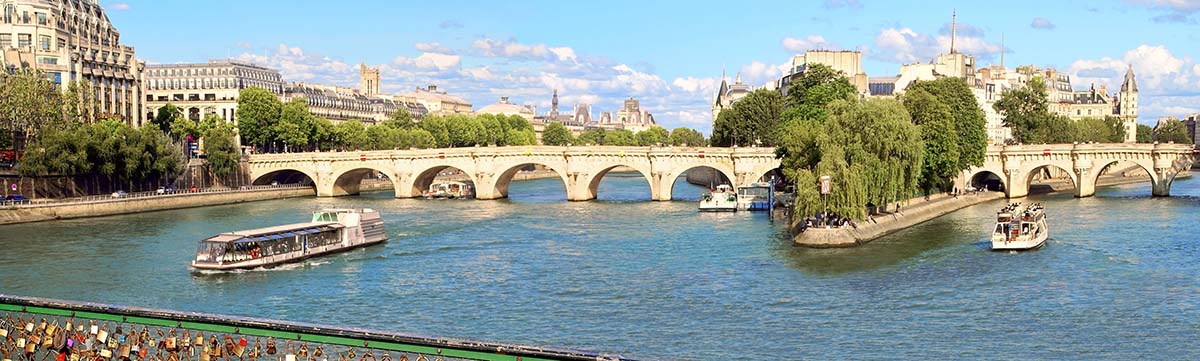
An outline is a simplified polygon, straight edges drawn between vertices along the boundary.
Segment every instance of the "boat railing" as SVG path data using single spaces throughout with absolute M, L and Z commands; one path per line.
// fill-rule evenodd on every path
M 0 295 L 0 328 L 13 338 L 45 335 L 46 340 L 55 340 L 55 332 L 65 332 L 66 325 L 89 339 L 105 337 L 109 340 L 107 347 L 102 339 L 91 351 L 84 350 L 82 342 L 70 347 L 48 347 L 35 343 L 27 343 L 30 359 L 54 359 L 54 352 L 66 348 L 80 354 L 102 350 L 109 352 L 115 360 L 179 359 L 180 352 L 186 359 L 192 346 L 199 348 L 201 343 L 191 344 L 190 339 L 203 337 L 203 344 L 218 342 L 222 347 L 212 350 L 210 361 L 231 361 L 256 358 L 271 359 L 306 360 L 304 353 L 324 352 L 328 359 L 358 359 L 357 354 L 364 360 L 591 360 L 631 360 L 624 356 L 569 349 L 427 336 L 356 328 L 299 323 L 254 318 L 99 304 L 5 295 Z M 172 341 L 160 343 L 136 341 L 146 338 Z M 183 339 L 183 350 L 176 348 L 176 338 Z

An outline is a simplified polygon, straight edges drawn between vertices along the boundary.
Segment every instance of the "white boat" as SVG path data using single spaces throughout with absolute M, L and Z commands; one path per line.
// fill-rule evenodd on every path
M 196 270 L 229 270 L 267 267 L 383 242 L 388 239 L 381 217 L 377 211 L 369 209 L 326 209 L 314 212 L 310 222 L 292 224 L 233 232 L 223 233 L 201 241 L 191 267 Z
M 474 189 L 470 184 L 454 181 L 444 181 L 431 184 L 429 190 L 423 193 L 425 198 L 446 198 L 453 199 L 474 198 Z
M 770 183 L 762 182 L 758 182 L 746 186 L 738 187 L 737 196 L 737 207 L 739 211 L 769 211 L 772 207 L 774 193 L 774 189 Z
M 997 221 L 992 233 L 991 240 L 993 250 L 1027 250 L 1042 247 L 1048 238 L 1048 227 L 1044 209 L 1041 205 L 1036 203 L 1026 206 L 1021 203 L 1011 203 L 997 213 Z
M 728 211 L 732 212 L 738 210 L 737 195 L 729 185 L 719 185 L 716 189 L 704 194 L 700 200 L 699 211 L 704 212 L 715 212 Z

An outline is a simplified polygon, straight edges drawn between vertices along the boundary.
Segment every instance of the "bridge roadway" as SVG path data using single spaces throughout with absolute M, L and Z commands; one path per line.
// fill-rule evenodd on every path
M 966 170 L 958 180 L 959 189 L 964 189 L 968 182 L 974 183 L 990 175 L 996 176 L 1003 185 L 1008 198 L 1019 198 L 1028 195 L 1030 183 L 1035 175 L 1048 168 L 1057 168 L 1068 174 L 1075 187 L 1075 197 L 1089 197 L 1094 195 L 1098 177 L 1108 168 L 1119 163 L 1135 164 L 1150 174 L 1153 196 L 1169 196 L 1171 183 L 1180 172 L 1190 169 L 1196 159 L 1196 152 L 1191 144 L 1145 144 L 1120 143 L 1116 144 L 1071 144 L 992 146 L 988 148 L 983 166 Z
M 621 166 L 633 168 L 648 181 L 653 201 L 669 201 L 675 180 L 691 168 L 704 167 L 716 169 L 736 186 L 749 185 L 780 165 L 773 148 L 662 147 L 556 146 L 512 146 L 406 150 L 258 154 L 250 156 L 248 162 L 253 184 L 269 184 L 273 181 L 295 182 L 307 177 L 315 184 L 318 196 L 328 197 L 356 194 L 361 180 L 378 171 L 392 180 L 397 198 L 419 197 L 429 187 L 438 173 L 451 167 L 461 170 L 475 183 L 476 199 L 497 199 L 507 197 L 509 185 L 516 173 L 529 165 L 541 165 L 557 173 L 565 186 L 568 201 L 583 201 L 595 199 L 600 181 L 610 171 Z

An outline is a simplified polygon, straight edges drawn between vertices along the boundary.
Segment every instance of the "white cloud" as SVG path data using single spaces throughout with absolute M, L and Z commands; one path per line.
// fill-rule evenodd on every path
M 921 34 L 908 27 L 896 28 L 883 28 L 875 39 L 876 50 L 869 55 L 883 61 L 907 63 L 928 62 L 934 59 L 937 55 L 949 52 L 951 45 L 952 37 L 948 26 L 942 29 L 938 35 Z M 1002 51 L 1001 46 L 987 41 L 983 30 L 960 22 L 958 29 L 957 36 L 953 39 L 955 50 L 961 53 L 972 55 L 978 59 L 992 59 Z
M 450 54 L 455 54 L 454 51 L 442 45 L 438 42 L 430 42 L 426 43 L 415 43 L 414 48 L 420 51 L 429 53 Z
M 123 11 L 130 10 L 131 8 L 130 4 L 123 2 L 115 2 L 110 4 L 107 9 L 114 10 Z
M 298 47 L 290 47 L 285 44 L 280 43 L 273 52 L 268 52 L 263 54 L 245 53 L 238 55 L 236 59 L 258 64 L 279 70 L 284 79 L 290 81 L 312 81 L 339 84 L 346 84 L 340 81 L 348 75 L 356 73 L 354 67 L 340 60 L 329 58 L 313 52 L 308 52 Z
M 794 53 L 802 53 L 809 50 L 832 49 L 838 48 L 835 44 L 828 42 L 823 36 L 817 35 L 810 35 L 804 38 L 785 37 L 782 41 L 783 47 L 787 50 Z
M 521 60 L 554 60 L 562 62 L 573 62 L 577 60 L 576 54 L 573 49 L 566 47 L 550 47 L 545 44 L 526 44 L 520 43 L 515 40 L 498 40 L 485 38 L 476 40 L 472 43 L 472 47 L 480 55 L 487 57 L 500 57 Z
M 1144 119 L 1154 119 L 1160 116 L 1176 116 L 1200 112 L 1200 98 L 1195 89 L 1200 86 L 1200 65 L 1194 63 L 1190 57 L 1177 57 L 1165 46 L 1141 45 L 1125 52 L 1121 58 L 1081 59 L 1074 62 L 1067 68 L 1067 73 L 1072 75 L 1073 86 L 1082 87 L 1091 84 L 1107 86 L 1110 92 L 1116 92 L 1122 83 L 1124 74 L 1129 67 L 1133 69 L 1139 92 L 1139 118 Z
M 1035 29 L 1048 30 L 1054 29 L 1057 26 L 1049 20 L 1043 17 L 1035 17 L 1032 22 L 1030 26 Z
M 1144 7 L 1161 11 L 1163 14 L 1153 17 L 1152 20 L 1156 22 L 1186 22 L 1195 23 L 1190 16 L 1200 10 L 1200 1 L 1194 0 L 1128 0 L 1128 2 Z

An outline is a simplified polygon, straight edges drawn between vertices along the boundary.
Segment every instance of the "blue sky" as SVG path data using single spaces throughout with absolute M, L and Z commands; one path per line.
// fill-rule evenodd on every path
M 998 63 L 1003 48 L 1008 67 L 1027 64 L 1053 67 L 1072 74 L 1076 89 L 1105 83 L 1113 90 L 1128 64 L 1135 68 L 1141 92 L 1140 121 L 1151 125 L 1158 116 L 1200 112 L 1200 0 L 1056 1 L 957 2 L 945 1 L 906 2 L 857 0 L 714 2 L 596 1 L 525 1 L 503 2 L 432 1 L 230 1 L 101 0 L 126 43 L 137 48 L 137 56 L 151 63 L 203 62 L 209 59 L 231 57 L 278 68 L 286 80 L 357 86 L 359 61 L 381 67 L 385 92 L 400 92 L 431 83 L 474 102 L 476 109 L 508 95 L 516 102 L 538 104 L 540 112 L 549 110 L 551 88 L 559 89 L 560 104 L 593 103 L 593 112 L 615 111 L 623 99 L 635 96 L 665 127 L 687 126 L 707 131 L 711 128 L 709 105 L 724 66 L 731 80 L 740 71 L 745 82 L 758 87 L 780 74 L 779 67 L 806 49 L 856 49 L 864 51 L 864 67 L 869 76 L 893 76 L 902 63 L 930 61 L 937 53 L 947 51 L 951 10 L 958 11 L 958 50 L 975 55 L 980 65 Z

